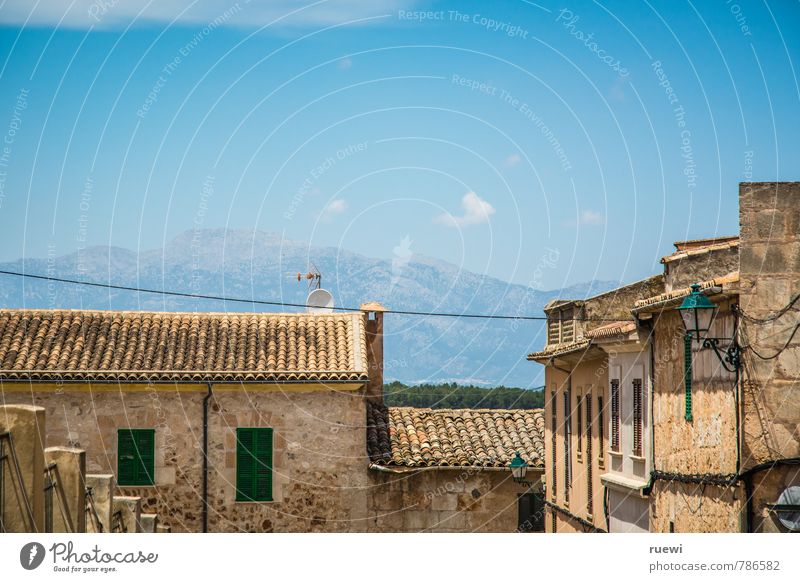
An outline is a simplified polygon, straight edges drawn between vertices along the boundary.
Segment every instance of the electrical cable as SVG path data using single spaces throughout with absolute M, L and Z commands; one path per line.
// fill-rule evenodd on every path
M 257 305 L 306 308 L 306 304 L 254 299 L 249 299 L 163 290 L 141 288 L 80 280 L 2 270 L 0 270 L 0 275 L 13 276 L 32 279 L 115 290 L 165 295 L 178 297 Z M 444 312 L 431 312 L 385 309 L 383 313 L 418 316 L 463 318 L 471 319 L 516 320 L 547 321 L 582 321 L 615 322 L 620 319 L 594 318 L 578 318 L 562 319 L 543 316 L 477 314 L 467 314 Z M 360 311 L 360 308 L 346 307 L 331 307 L 330 309 L 340 311 Z
M 758 324 L 769 323 L 781 317 L 788 312 L 793 309 L 794 305 L 800 300 L 800 294 L 796 294 L 786 306 L 771 315 L 770 315 L 765 318 L 757 318 L 747 315 L 741 308 L 737 308 L 738 313 L 746 320 L 752 323 Z

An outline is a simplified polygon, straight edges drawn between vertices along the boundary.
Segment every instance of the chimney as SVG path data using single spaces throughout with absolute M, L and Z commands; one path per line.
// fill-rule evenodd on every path
M 378 404 L 383 404 L 383 371 L 384 367 L 383 350 L 383 318 L 384 306 L 377 302 L 369 302 L 361 305 L 359 309 L 363 312 L 365 320 L 367 361 L 369 378 L 366 393 L 366 397 L 368 401 Z

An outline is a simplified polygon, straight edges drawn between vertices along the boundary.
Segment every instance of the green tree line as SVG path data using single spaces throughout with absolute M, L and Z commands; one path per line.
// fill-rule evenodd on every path
M 433 384 L 424 384 L 409 386 L 397 381 L 384 385 L 384 403 L 388 406 L 404 406 L 424 408 L 477 408 L 500 409 L 521 409 L 544 408 L 544 395 L 542 389 L 526 389 L 502 386 L 494 388 L 487 388 L 471 385 L 460 385 L 455 383 Z

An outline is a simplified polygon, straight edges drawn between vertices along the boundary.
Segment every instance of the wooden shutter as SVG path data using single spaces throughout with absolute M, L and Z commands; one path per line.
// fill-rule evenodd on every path
M 586 411 L 586 451 L 587 473 L 587 514 L 593 514 L 593 463 L 592 452 L 593 448 L 592 437 L 592 408 L 591 393 L 585 395 Z
M 552 389 L 550 401 L 551 417 L 551 442 L 552 472 L 551 497 L 553 502 L 556 502 L 557 472 L 558 463 L 557 460 L 557 399 L 555 389 Z
M 557 311 L 555 314 L 549 316 L 547 331 L 547 341 L 548 345 L 560 343 L 560 323 L 559 318 L 560 316 Z
M 578 453 L 581 453 L 582 449 L 583 433 L 582 405 L 582 401 L 580 393 L 578 393 L 577 398 L 577 441 L 576 448 Z M 588 411 L 587 413 L 587 424 L 588 422 Z
M 154 484 L 155 442 L 155 429 L 119 429 L 118 434 L 118 460 L 117 483 L 122 486 L 149 486 Z
M 256 499 L 260 501 L 272 501 L 272 495 L 273 450 L 273 432 L 271 428 L 264 429 L 256 429 L 256 444 L 257 458 L 254 487 L 255 491 Z
M 571 397 L 569 388 L 564 393 L 564 421 L 565 425 L 564 436 L 564 475 L 565 473 L 564 493 L 565 501 L 569 502 L 569 493 L 571 485 L 571 405 L 570 401 Z
M 271 428 L 238 428 L 237 432 L 236 473 L 236 501 L 272 501 L 273 442 L 273 432 Z
M 601 461 L 604 457 L 604 449 L 605 445 L 604 440 L 605 436 L 604 427 L 604 404 L 602 395 L 597 397 L 598 409 L 598 437 L 599 449 L 598 456 Z
M 636 456 L 642 456 L 642 439 L 643 417 L 643 392 L 641 379 L 635 379 L 632 381 L 633 387 L 633 454 Z

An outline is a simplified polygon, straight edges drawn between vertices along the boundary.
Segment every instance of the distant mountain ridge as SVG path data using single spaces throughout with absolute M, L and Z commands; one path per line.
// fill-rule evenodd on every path
M 306 270 L 311 260 L 323 274 L 322 285 L 333 293 L 337 305 L 357 307 L 365 301 L 379 301 L 391 309 L 431 312 L 542 315 L 542 307 L 553 298 L 584 298 L 619 286 L 617 281 L 593 281 L 559 290 L 541 291 L 467 271 L 444 261 L 411 253 L 402 241 L 391 260 L 371 258 L 345 250 L 283 239 L 276 233 L 249 230 L 205 229 L 184 232 L 159 249 L 137 252 L 118 247 L 98 246 L 56 257 L 21 260 L 0 264 L 2 269 L 144 288 L 304 304 L 308 288 L 289 274 Z M 526 354 L 544 344 L 544 327 L 541 321 L 496 320 L 387 315 L 385 325 L 385 378 L 406 383 L 453 382 L 492 386 L 540 387 L 539 366 L 524 360 Z M 0 303 L 1 307 L 111 309 L 172 311 L 298 311 L 295 309 L 120 291 L 4 276 L 0 278 Z

